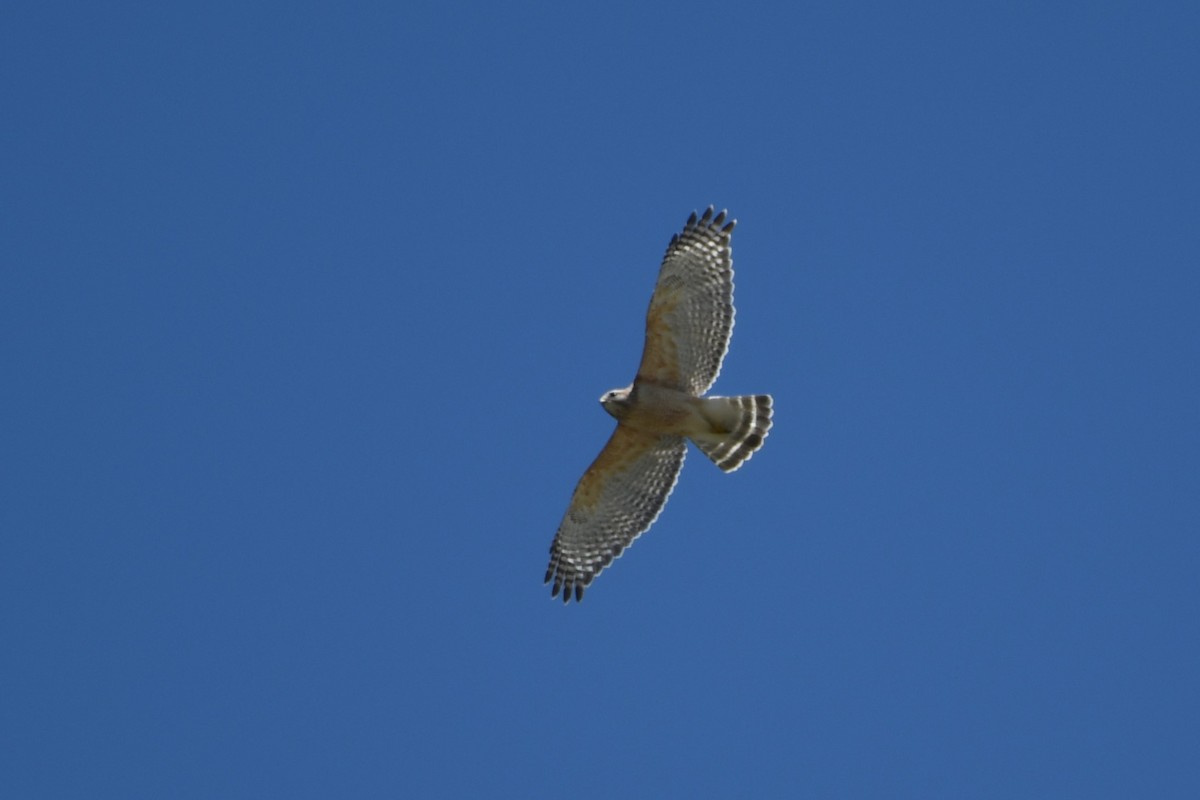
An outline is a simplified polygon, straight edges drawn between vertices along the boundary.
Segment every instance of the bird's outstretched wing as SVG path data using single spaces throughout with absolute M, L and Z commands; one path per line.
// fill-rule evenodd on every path
M 557 596 L 561 590 L 565 602 L 582 599 L 584 588 L 638 536 L 650 527 L 661 511 L 677 480 L 686 452 L 685 440 L 680 437 L 642 432 L 619 424 L 607 444 L 580 480 L 550 548 L 550 561 L 544 582 L 553 583 L 552 594 Z
M 693 213 L 681 233 L 675 235 L 668 246 L 647 315 L 646 342 L 637 377 L 700 396 L 709 389 L 718 376 L 729 342 L 734 321 L 731 236 L 736 220 L 726 220 L 725 210 L 715 215 L 711 205 L 699 218 Z

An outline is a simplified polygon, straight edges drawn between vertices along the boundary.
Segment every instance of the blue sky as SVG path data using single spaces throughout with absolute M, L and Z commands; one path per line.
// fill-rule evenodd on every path
M 663 4 L 16 4 L 1 25 L 0 360 L 4 377 L 0 434 L 0 778 L 7 797 L 1195 797 L 1200 791 L 1200 155 L 1200 11 L 1194 3 Z M 718 393 L 772 392 L 777 422 L 765 447 L 742 471 L 724 476 L 693 450 L 664 516 L 589 591 L 582 605 L 562 606 L 542 584 L 548 546 L 573 488 L 613 427 L 596 398 L 631 379 L 641 349 L 643 317 L 663 248 L 691 211 L 711 203 L 733 214 L 738 319 Z

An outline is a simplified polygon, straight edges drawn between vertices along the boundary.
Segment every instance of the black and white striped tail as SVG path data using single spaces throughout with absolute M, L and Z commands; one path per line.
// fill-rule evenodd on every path
M 756 451 L 762 446 L 772 424 L 772 398 L 768 395 L 704 398 L 709 403 L 720 402 L 726 404 L 725 412 L 734 422 L 729 426 L 729 433 L 711 434 L 693 437 L 693 442 L 723 471 L 732 472 L 742 465 Z

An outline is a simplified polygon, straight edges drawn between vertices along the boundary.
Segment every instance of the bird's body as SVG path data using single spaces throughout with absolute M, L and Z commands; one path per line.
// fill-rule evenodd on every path
M 553 581 L 552 594 L 581 600 L 584 588 L 657 518 L 679 475 L 689 439 L 722 470 L 734 471 L 760 447 L 771 426 L 772 402 L 771 396 L 703 397 L 718 375 L 733 325 L 731 233 L 735 223 L 709 208 L 702 217 L 691 216 L 682 233 L 671 239 L 647 315 L 646 344 L 637 375 L 631 386 L 605 393 L 600 404 L 619 422 L 614 434 L 580 481 L 553 542 L 546 583 Z
M 601 399 L 602 406 L 620 423 L 635 429 L 651 432 L 687 436 L 694 432 L 706 431 L 711 428 L 701 409 L 702 400 L 685 392 L 643 381 L 621 390 L 614 390 Z

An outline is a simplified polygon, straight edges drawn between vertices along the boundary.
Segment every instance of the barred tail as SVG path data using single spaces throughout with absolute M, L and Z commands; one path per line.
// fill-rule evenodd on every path
M 768 395 L 748 396 L 734 397 L 712 397 L 703 399 L 703 414 L 713 425 L 713 432 L 693 435 L 692 440 L 719 468 L 727 472 L 734 471 L 762 446 L 772 424 L 772 398 Z

